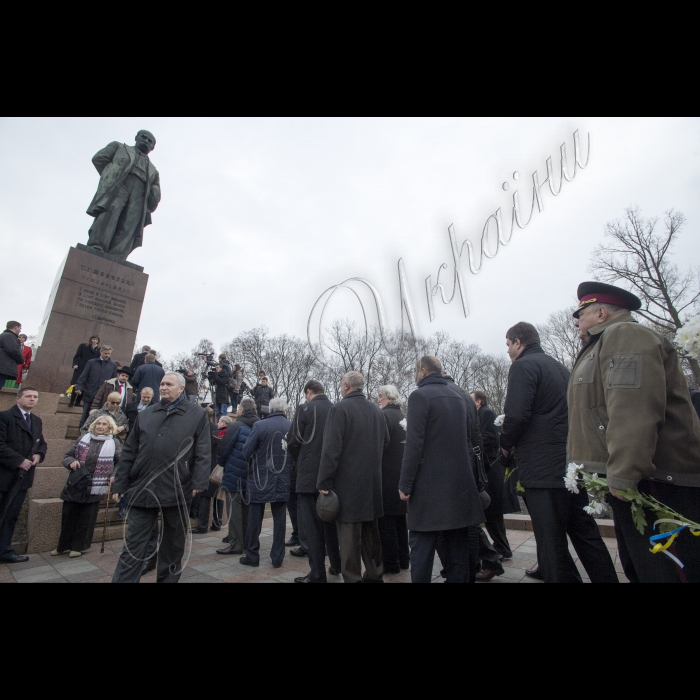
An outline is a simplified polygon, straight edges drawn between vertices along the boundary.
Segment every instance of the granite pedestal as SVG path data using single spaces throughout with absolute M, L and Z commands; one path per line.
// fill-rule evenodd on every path
M 123 364 L 129 364 L 132 358 L 148 279 L 142 268 L 128 262 L 122 263 L 108 255 L 93 251 L 79 244 L 70 249 L 58 272 L 38 336 L 36 355 L 24 384 L 45 392 L 61 394 L 69 388 L 73 372 L 72 361 L 77 348 L 94 336 L 99 336 L 103 345 L 113 347 L 112 359 Z

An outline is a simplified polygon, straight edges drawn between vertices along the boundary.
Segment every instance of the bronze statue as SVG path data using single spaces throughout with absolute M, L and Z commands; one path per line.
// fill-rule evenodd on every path
M 96 194 L 87 212 L 95 221 L 89 232 L 88 247 L 111 255 L 123 262 L 137 248 L 142 246 L 144 227 L 152 224 L 151 213 L 155 211 L 161 199 L 159 174 L 147 155 L 155 149 L 156 139 L 150 132 L 143 130 L 137 134 L 135 147 L 114 141 L 95 155 L 92 161 L 100 175 L 100 183 Z

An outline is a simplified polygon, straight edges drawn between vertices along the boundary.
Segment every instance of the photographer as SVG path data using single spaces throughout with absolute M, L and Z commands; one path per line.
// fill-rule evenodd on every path
M 185 378 L 185 393 L 189 402 L 193 403 L 197 403 L 199 395 L 199 385 L 196 374 L 192 370 L 179 369 L 178 373 L 182 374 Z
M 264 377 L 260 379 L 260 384 L 254 389 L 254 398 L 259 415 L 261 419 L 267 418 L 270 414 L 270 401 L 275 398 L 274 390 L 269 385 L 268 378 Z
M 214 373 L 210 374 L 210 379 L 213 379 L 216 393 L 216 400 L 215 402 L 219 419 L 228 415 L 228 386 L 231 379 L 231 374 L 223 368 L 221 364 L 216 364 Z

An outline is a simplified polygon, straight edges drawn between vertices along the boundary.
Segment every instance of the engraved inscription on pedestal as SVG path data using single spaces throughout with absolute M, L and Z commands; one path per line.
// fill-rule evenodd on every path
M 38 350 L 27 381 L 40 390 L 61 393 L 67 389 L 72 376 L 72 358 L 79 344 L 86 342 L 93 335 L 98 335 L 103 343 L 114 347 L 113 359 L 127 364 L 131 359 L 149 276 L 133 265 L 125 265 L 80 249 L 71 248 L 58 274 L 38 337 Z

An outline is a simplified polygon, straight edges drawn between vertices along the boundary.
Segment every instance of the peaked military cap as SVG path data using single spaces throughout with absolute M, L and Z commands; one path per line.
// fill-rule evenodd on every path
M 642 303 L 638 297 L 630 292 L 621 288 L 611 285 L 598 282 L 585 282 L 580 285 L 578 289 L 579 306 L 574 314 L 574 318 L 578 318 L 582 310 L 595 303 L 615 305 L 630 311 L 637 311 L 641 309 Z

